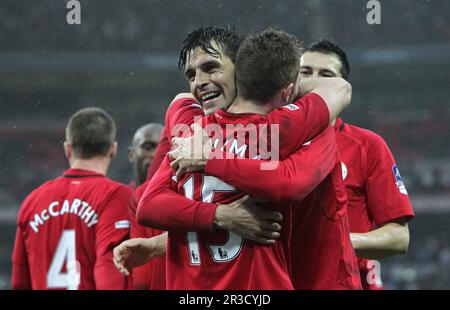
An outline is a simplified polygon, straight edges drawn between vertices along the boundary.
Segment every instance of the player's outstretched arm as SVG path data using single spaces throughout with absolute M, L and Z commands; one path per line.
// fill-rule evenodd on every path
M 332 121 L 336 119 L 341 112 L 347 108 L 350 104 L 352 96 L 352 88 L 351 84 L 342 78 L 330 78 L 303 78 L 299 84 L 299 95 L 302 97 L 311 92 L 320 96 L 325 102 L 328 108 L 330 115 L 330 120 Z
M 381 227 L 367 233 L 351 233 L 351 240 L 358 257 L 370 259 L 380 259 L 396 255 L 405 255 L 408 249 L 410 237 L 408 225 L 405 218 L 387 223 Z
M 166 233 L 150 238 L 138 238 L 127 240 L 115 247 L 113 252 L 114 256 L 114 263 L 116 267 L 123 275 L 128 276 L 133 268 L 141 266 L 145 264 L 155 257 L 164 256 L 166 253 L 167 237 L 167 233 Z

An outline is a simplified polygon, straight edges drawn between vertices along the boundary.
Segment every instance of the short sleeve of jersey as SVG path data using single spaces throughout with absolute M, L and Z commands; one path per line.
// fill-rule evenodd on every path
M 114 192 L 108 201 L 103 207 L 101 214 L 99 214 L 99 222 L 96 228 L 96 241 L 97 257 L 101 256 L 110 251 L 117 245 L 128 237 L 129 233 L 129 225 L 130 227 L 128 208 L 130 200 L 133 192 L 125 186 L 122 186 Z
M 366 166 L 367 176 L 366 181 L 367 205 L 369 212 L 377 225 L 381 225 L 393 220 L 405 217 L 409 220 L 414 216 L 414 212 L 411 206 L 408 194 L 404 183 L 402 179 L 397 165 L 388 147 L 385 142 L 380 136 L 373 134 L 367 149 L 367 157 Z
M 145 238 L 145 228 L 137 223 L 136 217 L 136 213 L 138 202 L 136 195 L 136 191 L 130 200 L 129 204 L 129 208 L 130 232 L 130 239 L 135 238 Z
M 329 111 L 324 101 L 318 94 L 310 93 L 293 103 L 273 111 L 268 117 L 270 124 L 279 124 L 280 145 L 288 145 L 294 147 L 289 151 L 291 152 L 300 148 L 303 144 L 312 140 L 325 130 L 329 124 Z
M 25 247 L 22 228 L 19 225 L 17 228 L 14 249 L 12 259 L 13 263 L 21 265 L 28 265 L 28 261 Z
M 190 132 L 189 126 L 195 122 L 197 118 L 200 119 L 200 117 L 204 116 L 203 111 L 201 105 L 191 98 L 183 98 L 173 101 L 167 111 L 165 121 L 166 122 L 167 134 L 170 137 L 174 137 L 181 136 Z

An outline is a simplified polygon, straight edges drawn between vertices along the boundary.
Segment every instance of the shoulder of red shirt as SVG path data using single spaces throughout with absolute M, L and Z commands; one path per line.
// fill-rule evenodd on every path
M 338 118 L 335 123 L 334 128 L 337 133 L 341 133 L 345 134 L 350 135 L 355 138 L 359 141 L 369 143 L 380 143 L 385 144 L 385 140 L 378 134 L 370 130 L 350 124 L 343 122 L 342 118 Z

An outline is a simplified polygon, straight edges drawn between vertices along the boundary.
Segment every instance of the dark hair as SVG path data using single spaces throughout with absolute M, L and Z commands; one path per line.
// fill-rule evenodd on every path
M 89 159 L 98 156 L 106 156 L 116 139 L 116 126 L 114 121 L 110 115 L 107 112 L 100 108 L 91 107 L 82 109 L 75 113 L 69 120 L 66 130 L 66 139 L 71 144 L 75 156 L 82 159 Z
M 221 49 L 223 53 L 231 59 L 234 64 L 237 56 L 236 55 L 243 38 L 238 34 L 234 30 L 230 25 L 224 28 L 213 26 L 209 27 L 202 27 L 192 32 L 185 38 L 180 54 L 178 66 L 180 70 L 185 70 L 187 59 L 190 51 L 191 51 L 198 47 L 202 48 L 207 53 L 213 56 L 220 56 L 220 52 L 210 44 L 213 40 Z
M 266 102 L 275 96 L 277 92 L 291 83 L 295 82 L 298 76 L 300 64 L 301 46 L 297 39 L 293 36 L 283 31 L 276 29 L 270 28 L 261 32 L 249 35 L 241 45 L 237 55 L 236 64 L 236 81 L 239 95 L 248 100 L 255 100 L 261 102 Z
M 336 56 L 339 60 L 341 64 L 341 68 L 340 72 L 342 76 L 345 80 L 348 80 L 350 75 L 350 66 L 346 54 L 343 49 L 342 49 L 336 44 L 328 40 L 323 40 L 310 44 L 305 50 L 305 52 L 317 52 L 328 55 L 332 54 Z

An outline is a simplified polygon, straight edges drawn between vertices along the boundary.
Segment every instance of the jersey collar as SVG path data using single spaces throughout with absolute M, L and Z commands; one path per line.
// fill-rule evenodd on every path
M 337 118 L 334 126 L 335 131 L 338 132 L 342 131 L 344 128 L 345 124 L 342 119 L 343 118 Z
M 248 123 L 252 123 L 264 120 L 266 116 L 254 113 L 241 113 L 237 114 L 231 113 L 223 109 L 220 109 L 215 112 L 215 117 L 218 122 L 225 123 L 225 124 L 239 120 L 240 123 L 244 124 Z
M 70 168 L 63 173 L 63 177 L 68 178 L 77 178 L 96 177 L 105 177 L 104 175 L 96 172 L 87 170 L 79 169 L 74 169 Z

